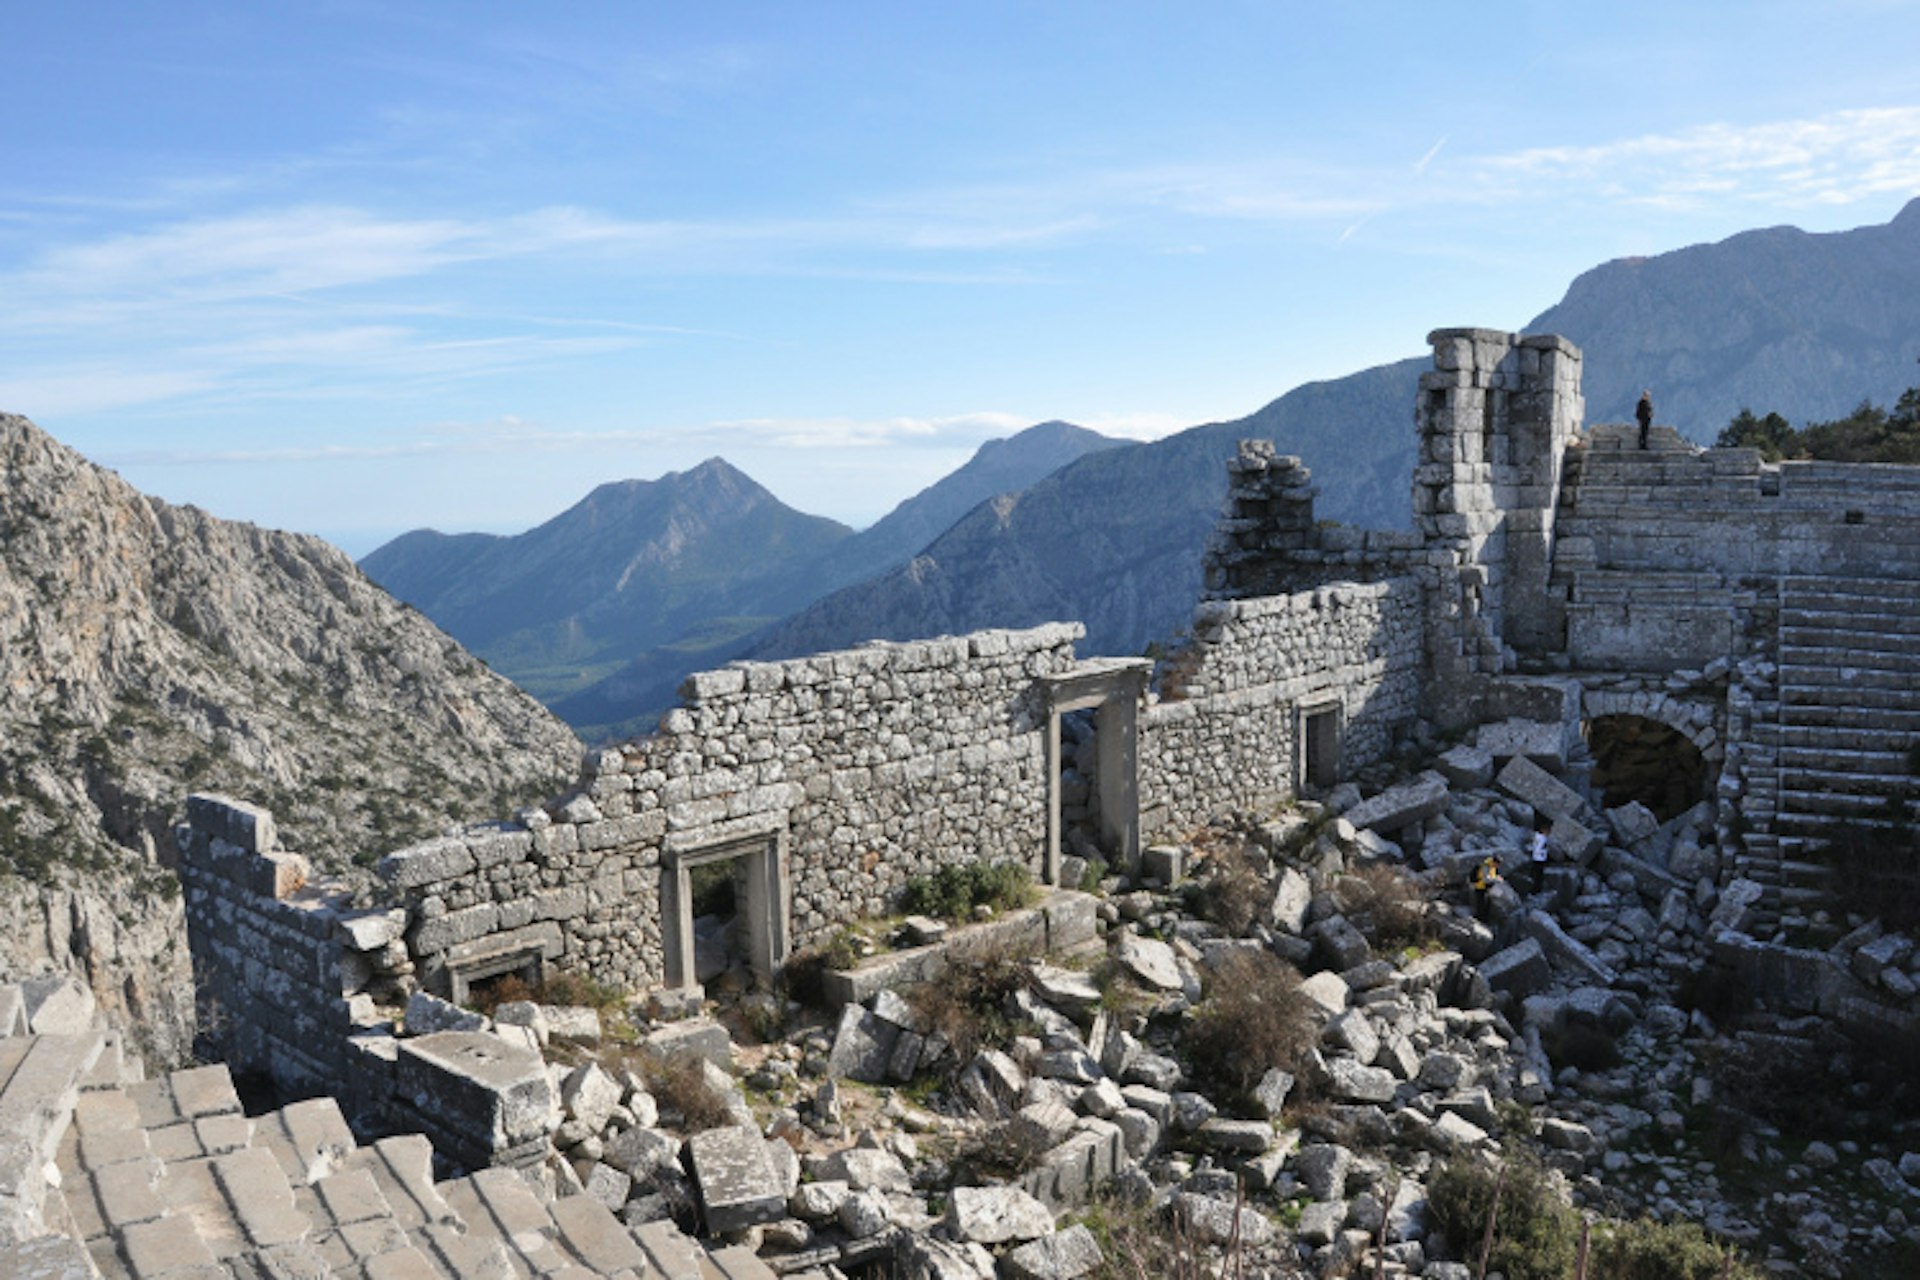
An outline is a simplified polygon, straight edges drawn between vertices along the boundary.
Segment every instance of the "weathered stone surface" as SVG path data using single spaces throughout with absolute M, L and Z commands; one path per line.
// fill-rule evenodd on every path
M 703 1212 L 709 1230 L 717 1233 L 737 1230 L 760 1223 L 775 1221 L 785 1216 L 787 1198 L 783 1184 L 767 1152 L 765 1141 L 754 1127 L 742 1126 L 708 1130 L 692 1135 L 687 1141 L 688 1162 L 700 1195 Z
M 1280 873 L 1267 914 L 1268 918 L 1274 926 L 1292 934 L 1299 934 L 1304 930 L 1312 896 L 1312 889 L 1308 878 L 1292 867 L 1286 867 Z
M 956 1240 L 991 1245 L 1035 1239 L 1054 1231 L 1053 1214 L 1036 1199 L 1017 1187 L 994 1187 L 957 1187 L 953 1189 L 945 1219 L 948 1230 Z
M 1448 783 L 1444 777 L 1430 773 L 1410 782 L 1393 787 L 1361 802 L 1340 816 L 1357 828 L 1392 833 L 1425 820 L 1443 811 L 1448 800 Z
M 836 1077 L 843 1076 L 866 1083 L 883 1083 L 887 1080 L 891 1057 L 901 1029 L 859 1005 L 850 1004 L 843 1007 L 828 1065 L 829 1074 Z
M 1397 1085 L 1392 1074 L 1382 1069 L 1363 1065 L 1349 1058 L 1334 1058 L 1328 1061 L 1329 1091 L 1334 1097 L 1344 1101 L 1367 1103 L 1384 1103 L 1392 1100 Z
M 428 1035 L 439 1032 L 479 1032 L 487 1027 L 487 1019 L 482 1015 L 421 991 L 415 991 L 409 996 L 404 1016 L 406 1028 L 409 1035 Z
M 1493 990 L 1507 992 L 1519 998 L 1543 989 L 1552 979 L 1545 955 L 1537 940 L 1529 938 L 1490 956 L 1478 965 L 1481 975 Z
M 561 1088 L 561 1100 L 566 1116 L 579 1121 L 592 1131 L 603 1129 L 616 1106 L 620 1105 L 624 1092 L 621 1085 L 594 1062 L 588 1062 L 574 1069 L 563 1082 Z
M 1553 964 L 1567 968 L 1585 981 L 1605 986 L 1614 985 L 1618 979 L 1613 969 L 1601 961 L 1585 944 L 1570 936 L 1548 912 L 1532 912 L 1527 919 L 1528 931 Z
M 1719 900 L 1709 918 L 1709 928 L 1713 931 L 1745 932 L 1751 927 L 1765 894 L 1765 887 L 1754 881 L 1742 878 L 1734 880 L 1721 889 Z
M 1495 784 L 1503 791 L 1553 820 L 1567 815 L 1577 817 L 1585 805 L 1580 795 L 1522 755 L 1516 756 L 1500 771 Z
M 1338 973 L 1324 971 L 1312 975 L 1303 981 L 1301 991 L 1319 1008 L 1331 1017 L 1346 1009 L 1351 992 L 1349 986 Z
M 1223 1246 L 1237 1239 L 1241 1245 L 1250 1248 L 1264 1247 L 1273 1241 L 1276 1232 L 1271 1220 L 1250 1205 L 1237 1208 L 1233 1203 L 1193 1193 L 1181 1193 L 1175 1200 L 1174 1209 L 1185 1225 L 1191 1239 L 1203 1245 Z
M 1491 782 L 1494 772 L 1494 758 L 1490 753 L 1476 746 L 1461 744 L 1441 754 L 1436 761 L 1436 770 L 1451 787 L 1463 790 L 1477 790 L 1485 787 Z
M 1097 1268 L 1103 1257 L 1096 1239 L 1084 1225 L 1075 1224 L 1062 1231 L 1024 1244 L 1006 1254 L 1001 1265 L 1009 1280 L 1077 1280 Z
M 1120 933 L 1115 948 L 1115 958 L 1121 966 L 1147 985 L 1168 991 L 1180 991 L 1183 986 L 1181 971 L 1172 948 L 1167 943 L 1130 933 Z
M 1253 1102 L 1268 1119 L 1276 1119 L 1281 1115 L 1285 1103 L 1295 1084 L 1295 1079 L 1293 1075 L 1279 1068 L 1272 1068 L 1266 1072 L 1253 1091 Z

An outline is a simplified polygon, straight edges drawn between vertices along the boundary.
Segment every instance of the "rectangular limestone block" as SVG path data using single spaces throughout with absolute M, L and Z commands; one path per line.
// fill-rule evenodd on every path
M 754 1126 L 740 1126 L 702 1131 L 688 1139 L 689 1160 L 699 1191 L 709 1233 L 718 1234 L 784 1218 L 786 1211 L 786 1187 L 768 1152 L 767 1142 Z
M 1495 779 L 1498 788 L 1552 819 L 1578 815 L 1585 803 L 1580 795 L 1522 755 L 1515 755 Z

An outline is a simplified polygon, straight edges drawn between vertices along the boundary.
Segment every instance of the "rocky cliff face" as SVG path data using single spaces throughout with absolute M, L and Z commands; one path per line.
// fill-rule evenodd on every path
M 87 974 L 110 1009 L 137 1006 L 137 991 L 176 989 L 185 965 L 173 878 L 163 873 L 171 854 L 171 827 L 189 789 L 218 789 L 261 800 L 281 813 L 289 846 L 342 869 L 449 824 L 545 799 L 575 768 L 580 745 L 568 729 L 425 620 L 372 585 L 343 554 L 317 539 L 227 522 L 150 498 L 53 440 L 24 418 L 0 414 L 0 873 L 7 890 L 0 898 L 9 939 L 0 956 L 20 969 L 55 963 Z

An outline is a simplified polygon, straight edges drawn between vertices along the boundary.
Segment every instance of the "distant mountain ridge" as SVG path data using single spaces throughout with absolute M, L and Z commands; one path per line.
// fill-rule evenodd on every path
M 1745 232 L 1719 242 L 1603 264 L 1575 278 L 1562 301 L 1533 319 L 1526 331 L 1560 333 L 1582 347 L 1589 421 L 1628 421 L 1641 389 L 1652 389 L 1658 418 L 1698 442 L 1709 442 L 1741 408 L 1780 413 L 1797 424 L 1843 416 L 1866 398 L 1887 406 L 1920 377 L 1920 201 L 1914 199 L 1888 223 L 1817 235 L 1787 225 Z
M 537 695 L 565 685 L 565 669 L 618 664 L 634 653 L 673 641 L 712 619 L 745 614 L 763 621 L 798 607 L 812 597 L 788 570 L 852 535 L 843 524 L 790 509 L 757 482 L 718 457 L 683 472 L 600 485 L 573 506 L 529 532 L 508 536 L 415 531 L 378 548 L 360 563 L 369 576 L 429 616 L 496 667 L 516 676 Z
M 723 459 L 713 458 L 686 472 L 602 485 L 565 512 L 521 535 L 447 534 L 424 530 L 402 535 L 361 560 L 362 569 L 578 725 L 608 724 L 666 704 L 687 671 L 737 657 L 755 631 L 833 590 L 902 562 L 986 497 L 1028 484 L 1072 459 L 1123 443 L 1065 422 L 1048 422 L 981 446 L 968 462 L 857 534 L 832 521 L 796 512 Z
M 768 658 L 849 645 L 870 638 L 900 639 L 1071 617 L 1086 623 L 1088 653 L 1130 653 L 1174 635 L 1187 621 L 1200 590 L 1202 553 L 1224 491 L 1224 466 L 1239 438 L 1261 437 L 1305 458 L 1319 491 L 1317 516 L 1372 527 L 1406 527 L 1415 446 L 1412 413 L 1419 375 L 1430 362 L 1425 355 L 1293 390 L 1252 415 L 1075 463 L 1003 506 L 975 512 L 901 568 L 823 599 L 763 634 L 751 653 Z M 1867 396 L 1887 404 L 1920 378 L 1920 199 L 1887 224 L 1816 236 L 1782 227 L 1646 258 L 1609 262 L 1578 277 L 1562 301 L 1523 329 L 1559 333 L 1582 347 L 1589 421 L 1627 420 L 1642 387 L 1653 388 L 1660 421 L 1709 442 L 1742 405 L 1799 419 L 1839 415 Z M 1439 317 L 1436 327 L 1476 319 Z

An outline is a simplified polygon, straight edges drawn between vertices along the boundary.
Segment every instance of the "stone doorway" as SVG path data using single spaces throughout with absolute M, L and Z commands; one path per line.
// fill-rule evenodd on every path
M 1700 749 L 1681 731 L 1658 720 L 1631 714 L 1595 716 L 1583 728 L 1594 763 L 1591 779 L 1608 809 L 1639 801 L 1664 823 L 1706 798 L 1710 768 Z
M 1085 821 L 1091 839 L 1110 860 L 1134 874 L 1138 868 L 1141 847 L 1137 769 L 1139 709 L 1153 664 L 1147 659 L 1092 659 L 1078 663 L 1069 673 L 1045 679 L 1047 702 L 1048 829 L 1043 880 L 1050 884 L 1059 884 L 1068 781 L 1083 776 Z M 1092 722 L 1085 731 L 1063 732 L 1067 718 L 1089 712 Z M 1069 761 L 1067 746 L 1075 748 Z
M 1337 697 L 1301 704 L 1296 711 L 1296 792 L 1326 792 L 1337 784 L 1340 776 L 1340 753 L 1342 734 L 1343 705 Z
M 786 835 L 781 831 L 735 838 L 702 846 L 666 850 L 662 864 L 661 913 L 666 987 L 685 990 L 700 987 L 703 974 L 715 978 L 737 969 L 745 980 L 762 987 L 770 985 L 788 955 L 790 926 L 785 876 Z

